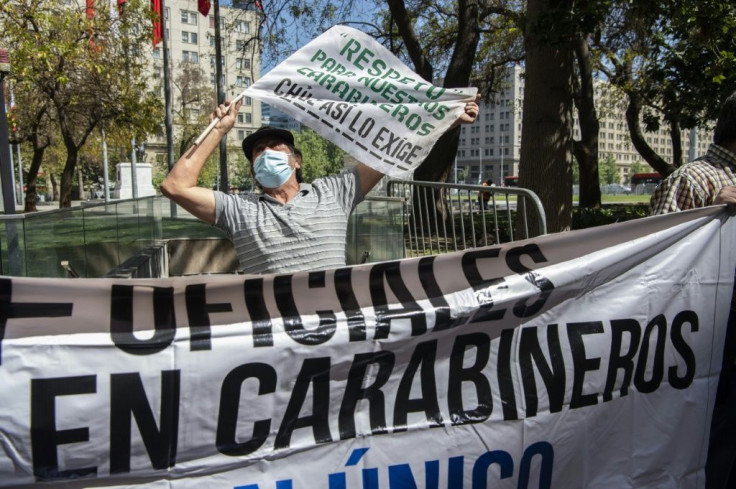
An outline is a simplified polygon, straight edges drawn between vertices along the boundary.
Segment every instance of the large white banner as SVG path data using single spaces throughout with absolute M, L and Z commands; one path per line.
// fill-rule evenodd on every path
M 436 141 L 464 112 L 465 103 L 474 100 L 477 90 L 473 88 L 445 88 L 434 86 L 414 73 L 389 51 L 369 36 L 355 29 L 344 26 L 335 26 L 304 46 L 251 86 L 244 93 L 282 110 L 336 144 L 365 164 L 390 175 L 404 175 L 422 162 Z
M 736 262 L 736 222 L 719 208 L 709 208 L 439 256 L 288 275 L 252 276 L 208 276 L 153 280 L 0 278 L 0 487 L 122 487 L 278 489 L 317 488 L 465 489 L 478 488 L 704 488 L 704 464 Z

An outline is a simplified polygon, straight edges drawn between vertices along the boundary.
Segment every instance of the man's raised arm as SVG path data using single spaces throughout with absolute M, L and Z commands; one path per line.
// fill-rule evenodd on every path
M 198 177 L 207 159 L 218 145 L 223 136 L 233 127 L 241 102 L 239 101 L 228 108 L 227 103 L 219 106 L 211 117 L 220 118 L 219 122 L 198 146 L 194 146 L 180 158 L 161 184 L 161 192 L 196 217 L 210 224 L 215 222 L 215 203 L 213 190 L 197 186 Z

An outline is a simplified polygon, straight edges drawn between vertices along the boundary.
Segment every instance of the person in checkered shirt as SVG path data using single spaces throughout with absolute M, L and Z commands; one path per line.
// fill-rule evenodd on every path
M 650 214 L 655 215 L 713 205 L 728 204 L 731 209 L 736 209 L 736 92 L 733 92 L 722 104 L 714 132 L 713 141 L 705 155 L 680 167 L 662 181 L 653 194 L 650 203 Z
M 704 156 L 688 163 L 679 168 L 662 181 L 653 194 L 650 203 L 650 214 L 654 215 L 714 205 L 727 204 L 732 213 L 736 210 L 736 91 L 722 103 L 714 132 L 713 140 Z M 731 308 L 724 345 L 724 353 L 712 420 L 706 469 L 706 489 L 729 489 L 736 486 L 736 289 L 731 302 Z

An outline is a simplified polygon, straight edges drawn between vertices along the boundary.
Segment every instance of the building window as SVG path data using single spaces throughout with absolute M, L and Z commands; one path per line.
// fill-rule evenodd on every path
M 236 67 L 238 70 L 249 69 L 250 69 L 250 61 L 249 59 L 241 58 L 237 58 L 236 61 Z
M 245 21 L 239 20 L 241 21 L 236 21 L 234 27 L 236 32 L 243 33 L 250 33 L 250 23 Z
M 251 97 L 245 97 L 245 100 L 244 105 L 246 106 L 250 106 L 252 105 L 252 101 Z
M 236 79 L 236 86 L 239 87 L 249 87 L 251 83 L 251 79 L 249 77 L 237 76 Z
M 153 57 L 157 59 L 161 58 L 161 48 L 155 48 L 153 51 Z
M 243 130 L 239 130 L 237 131 L 238 137 L 238 139 L 241 140 L 245 138 L 245 131 Z
M 198 52 L 190 51 L 182 51 L 182 61 L 186 63 L 198 63 Z
M 187 43 L 193 44 L 197 44 L 198 42 L 198 38 L 197 33 L 191 32 L 182 31 L 182 42 Z
M 184 24 L 193 25 L 197 25 L 197 13 L 195 12 L 185 10 L 181 10 L 181 23 Z
M 236 51 L 241 51 L 244 49 L 245 43 L 243 40 L 236 40 L 235 47 L 236 45 Z
M 215 68 L 215 63 L 216 59 L 217 59 L 215 55 L 210 55 L 210 66 L 211 68 Z M 223 56 L 221 56 L 221 66 L 224 66 L 225 64 L 225 57 Z
M 209 28 L 215 29 L 215 24 L 214 15 L 209 15 Z M 225 18 L 221 16 L 220 19 L 220 28 L 224 28 L 225 22 L 224 23 Z

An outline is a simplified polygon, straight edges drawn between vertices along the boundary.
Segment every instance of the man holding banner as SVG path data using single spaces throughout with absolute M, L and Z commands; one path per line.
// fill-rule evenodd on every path
M 686 164 L 671 174 L 658 187 L 651 198 L 650 209 L 652 214 L 662 214 L 712 205 L 727 204 L 733 209 L 736 205 L 736 91 L 722 103 L 714 132 L 713 142 L 704 156 Z M 736 293 L 732 298 L 730 316 L 726 335 L 722 368 L 713 416 L 706 470 L 706 488 L 711 489 L 732 488 L 736 481 L 736 390 Z
M 197 179 L 204 164 L 221 139 L 233 127 L 241 102 L 228 105 L 220 105 L 212 116 L 220 120 L 199 146 L 194 147 L 180 159 L 161 185 L 162 192 L 195 216 L 224 230 L 234 243 L 242 271 L 249 273 L 280 273 L 332 268 L 345 265 L 345 247 L 348 216 L 385 174 L 361 162 L 353 169 L 306 184 L 297 182 L 297 172 L 301 167 L 301 158 L 296 157 L 293 136 L 289 131 L 265 126 L 243 140 L 244 154 L 252 164 L 251 171 L 264 191 L 258 195 L 252 193 L 232 195 L 197 186 Z M 473 123 L 479 111 L 477 99 L 465 105 L 465 111 L 454 123 Z
M 435 86 L 415 74 L 389 51 L 362 32 L 345 26 L 335 26 L 293 54 L 237 97 L 230 106 L 221 105 L 214 114 L 213 122 L 175 166 L 161 185 L 162 192 L 197 217 L 224 230 L 234 242 L 242 270 L 248 273 L 286 273 L 344 266 L 347 223 L 350 213 L 385 174 L 405 177 L 427 157 L 440 135 L 460 123 L 473 123 L 478 115 L 478 96 L 476 88 L 448 88 Z M 361 163 L 354 169 L 305 184 L 298 182 L 296 173 L 301 167 L 301 159 L 295 155 L 293 136 L 287 130 L 263 128 L 243 140 L 243 149 L 252 166 L 252 172 L 263 189 L 263 194 L 230 195 L 197 187 L 196 182 L 201 168 L 222 137 L 231 129 L 243 96 L 250 96 L 278 107 L 352 155 Z
M 714 132 L 713 141 L 705 155 L 682 166 L 662 181 L 652 196 L 650 206 L 651 214 L 659 214 L 713 205 L 723 204 L 736 205 L 736 92 L 734 92 L 722 104 Z

